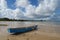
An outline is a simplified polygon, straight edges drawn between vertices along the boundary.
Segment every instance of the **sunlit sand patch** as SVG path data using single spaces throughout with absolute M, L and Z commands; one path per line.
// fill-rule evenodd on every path
M 0 24 L 0 26 L 9 26 L 6 24 Z

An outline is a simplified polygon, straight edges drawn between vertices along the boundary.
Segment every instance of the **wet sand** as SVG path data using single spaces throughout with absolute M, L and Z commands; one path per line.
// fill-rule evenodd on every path
M 0 26 L 0 40 L 60 40 L 60 25 L 57 25 L 53 23 L 47 22 L 0 22 L 0 24 L 7 24 L 9 26 Z M 21 34 L 17 35 L 10 35 L 7 31 L 7 29 L 13 27 L 11 28 L 18 27 L 26 27 L 34 25 L 37 24 L 38 26 L 38 30 L 33 31 Z

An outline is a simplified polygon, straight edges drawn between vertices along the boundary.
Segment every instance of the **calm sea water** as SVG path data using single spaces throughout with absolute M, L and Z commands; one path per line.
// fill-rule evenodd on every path
M 52 33 L 56 33 L 60 34 L 60 22 L 38 22 L 40 21 L 36 22 L 31 21 L 33 22 L 26 22 L 14 21 L 0 21 L 0 24 L 4 24 L 8 26 L 0 26 L 0 34 L 4 34 L 2 35 L 7 34 L 8 34 L 8 33 L 7 29 L 10 28 L 22 27 L 26 27 L 36 25 L 38 25 L 38 30 L 40 31 Z

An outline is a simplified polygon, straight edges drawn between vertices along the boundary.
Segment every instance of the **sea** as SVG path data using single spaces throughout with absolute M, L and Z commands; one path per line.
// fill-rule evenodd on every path
M 23 27 L 27 27 L 31 26 L 38 25 L 38 30 L 41 31 L 49 33 L 53 33 L 60 34 L 60 22 L 54 22 L 50 21 L 52 22 L 47 21 L 43 22 L 39 21 L 0 21 L 0 35 L 9 34 L 8 29 L 9 28 L 14 28 Z

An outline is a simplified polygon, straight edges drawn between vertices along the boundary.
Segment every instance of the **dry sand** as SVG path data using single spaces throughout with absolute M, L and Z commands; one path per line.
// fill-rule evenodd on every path
M 22 24 L 20 24 L 19 22 L 1 22 L 2 24 L 5 23 L 5 24 L 8 24 L 8 26 L 0 26 L 0 40 L 60 40 L 60 25 L 56 25 L 52 23 L 42 23 L 42 22 L 34 22 L 34 23 L 29 23 L 29 24 L 28 23 L 22 25 Z M 7 31 L 6 29 L 12 26 L 20 26 L 21 27 L 25 26 L 26 27 L 26 26 L 35 25 L 36 24 L 38 25 L 38 30 L 32 31 L 31 32 L 23 33 L 23 34 L 19 34 L 19 35 L 10 35 Z M 27 24 L 28 24 L 28 25 Z M 4 29 L 4 30 L 3 30 Z
M 60 35 L 54 34 L 56 33 L 51 33 L 39 32 L 36 33 L 36 31 L 31 31 L 33 32 L 30 32 L 18 35 L 13 35 L 1 36 L 0 40 L 60 40 Z

